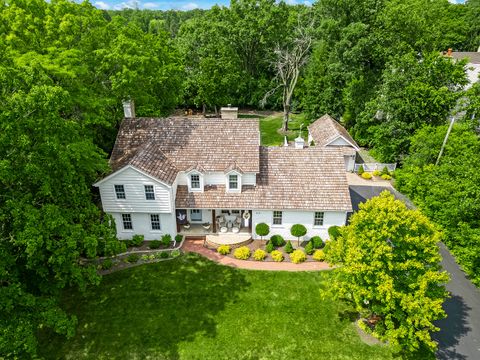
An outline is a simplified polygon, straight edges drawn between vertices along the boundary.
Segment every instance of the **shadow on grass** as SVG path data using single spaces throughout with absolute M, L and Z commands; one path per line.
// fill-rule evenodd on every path
M 180 357 L 178 350 L 179 343 L 193 341 L 197 335 L 212 337 L 216 337 L 216 325 L 215 316 L 224 309 L 226 304 L 237 300 L 239 292 L 245 291 L 249 286 L 242 273 L 232 268 L 218 265 L 195 254 L 188 254 L 175 260 L 133 268 L 106 276 L 99 287 L 89 289 L 84 295 L 74 292 L 68 293 L 64 301 L 67 310 L 78 317 L 79 321 L 76 337 L 67 341 L 63 338 L 44 335 L 42 356 L 49 358 L 75 358 L 118 359 L 137 358 L 176 359 Z

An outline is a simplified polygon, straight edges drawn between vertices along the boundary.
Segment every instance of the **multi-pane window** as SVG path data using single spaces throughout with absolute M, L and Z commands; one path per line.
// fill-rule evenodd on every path
M 159 214 L 152 214 L 150 215 L 151 219 L 151 229 L 154 230 L 161 230 L 160 218 Z
M 238 189 L 238 175 L 229 175 L 229 189 Z
M 122 214 L 122 216 L 123 226 L 124 230 L 132 230 L 133 228 L 132 220 L 131 215 L 132 214 Z
M 154 186 L 152 185 L 145 185 L 144 188 L 145 188 L 145 192 L 146 200 L 155 200 Z
M 201 210 L 197 209 L 192 209 L 190 210 L 191 220 L 194 221 L 202 221 L 202 214 Z
M 274 211 L 273 214 L 273 224 L 276 225 L 281 225 L 282 223 L 282 211 Z
M 231 213 L 234 214 L 240 214 L 240 210 L 232 210 Z
M 200 189 L 200 176 L 197 174 L 193 174 L 190 176 L 191 182 L 191 188 L 194 189 Z
M 126 199 L 124 185 L 114 185 L 116 195 L 117 199 Z
M 314 226 L 323 226 L 324 222 L 324 212 L 315 212 L 314 219 Z

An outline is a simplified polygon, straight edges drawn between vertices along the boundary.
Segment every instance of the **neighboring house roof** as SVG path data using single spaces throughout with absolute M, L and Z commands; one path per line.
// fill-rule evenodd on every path
M 288 209 L 329 211 L 353 211 L 345 171 L 342 150 L 334 147 L 328 148 L 313 147 L 301 149 L 296 149 L 292 147 L 260 147 L 260 172 L 257 176 L 257 186 L 242 186 L 242 193 L 230 193 L 225 191 L 225 186 L 215 185 L 206 185 L 203 192 L 188 192 L 187 186 L 177 186 L 176 208 L 242 208 L 265 209 Z
M 345 128 L 330 116 L 331 115 L 326 114 L 308 126 L 309 133 L 313 139 L 316 147 L 317 146 L 323 147 L 328 145 L 335 140 L 340 137 L 344 138 L 348 142 L 355 148 L 358 149 L 359 148 L 354 139 L 350 135 Z
M 480 81 L 480 52 L 452 52 L 449 56 L 454 59 L 458 60 L 467 59 L 469 62 L 467 66 L 466 71 L 469 83 L 465 87 L 465 89 L 469 89 L 473 84 Z
M 245 172 L 259 172 L 259 152 L 260 136 L 258 119 L 227 120 L 223 119 L 151 118 L 125 118 L 121 124 L 110 160 L 111 168 L 116 171 L 128 165 L 136 167 L 168 184 L 172 184 L 178 172 L 198 169 L 202 171 L 217 171 L 222 172 L 233 164 Z
M 468 59 L 469 62 L 473 64 L 480 64 L 480 52 L 452 52 L 451 55 L 451 57 L 458 60 L 467 59 Z

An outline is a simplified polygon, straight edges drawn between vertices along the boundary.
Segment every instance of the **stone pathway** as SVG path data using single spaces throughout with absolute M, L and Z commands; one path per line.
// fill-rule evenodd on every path
M 181 249 L 186 252 L 192 252 L 197 253 L 207 258 L 220 264 L 237 268 L 253 270 L 285 271 L 313 271 L 330 270 L 331 268 L 326 262 L 305 262 L 300 264 L 296 264 L 287 262 L 276 262 L 268 261 L 266 262 L 250 260 L 240 260 L 221 255 L 212 250 L 203 247 L 203 240 L 185 240 Z

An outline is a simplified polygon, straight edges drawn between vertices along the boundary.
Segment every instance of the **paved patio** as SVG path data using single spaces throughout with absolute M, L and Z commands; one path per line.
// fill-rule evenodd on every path
M 349 185 L 364 186 L 380 186 L 393 188 L 392 187 L 391 181 L 380 179 L 382 178 L 376 177 L 372 177 L 372 179 L 368 180 L 363 178 L 357 174 L 356 173 L 346 172 L 347 181 Z
M 221 255 L 214 251 L 203 247 L 203 240 L 185 240 L 182 247 L 185 252 L 194 252 L 220 264 L 237 268 L 253 270 L 285 271 L 315 271 L 330 270 L 331 268 L 326 262 L 306 262 L 299 264 L 295 264 L 287 262 L 276 262 L 266 261 L 266 262 L 250 260 L 240 260 Z

